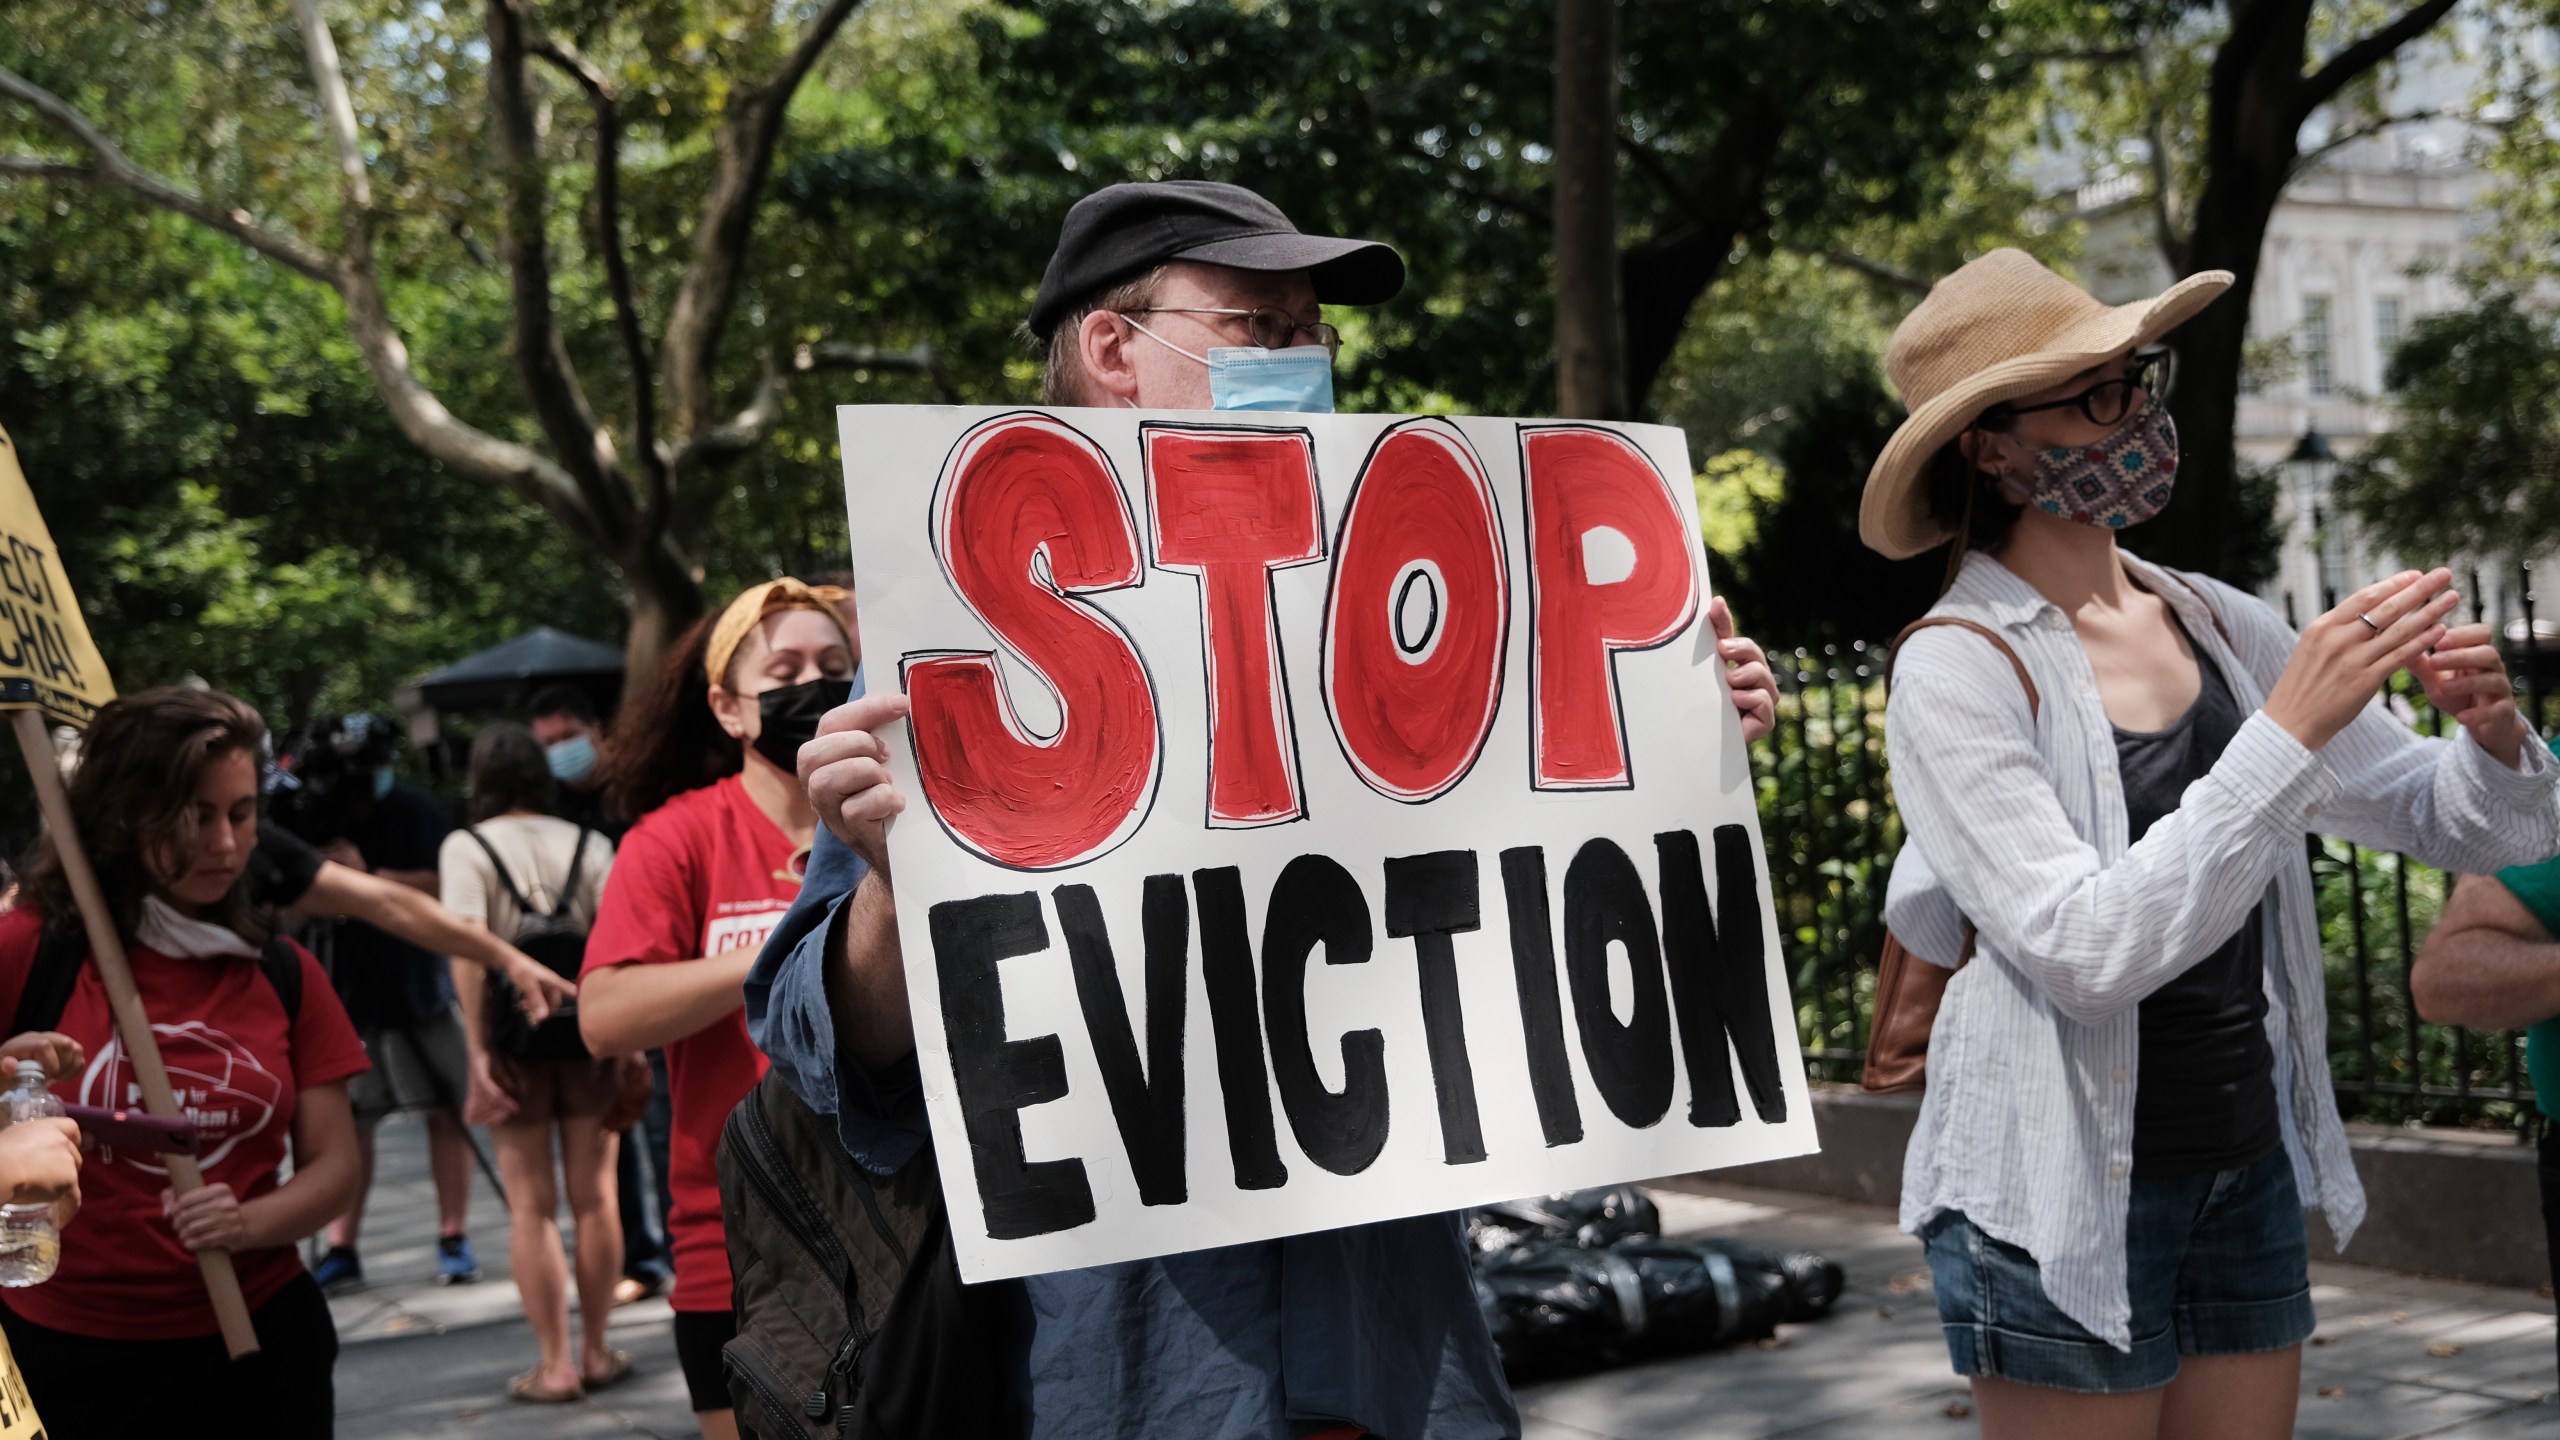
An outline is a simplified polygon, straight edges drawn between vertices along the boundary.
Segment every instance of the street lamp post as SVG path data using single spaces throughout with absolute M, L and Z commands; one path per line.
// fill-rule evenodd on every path
M 2337 459 L 2326 437 L 2314 427 L 2307 428 L 2283 464 L 2297 515 L 2307 518 L 2310 544 L 2315 560 L 2315 578 L 2323 597 L 2323 611 L 2336 605 L 2336 577 L 2332 574 L 2333 563 L 2343 560 L 2327 519 Z

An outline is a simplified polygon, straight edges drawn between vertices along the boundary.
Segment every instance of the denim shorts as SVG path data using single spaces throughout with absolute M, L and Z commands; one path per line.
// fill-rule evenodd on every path
M 1958 1211 L 1942 1212 L 1923 1232 L 1942 1322 L 1955 1372 L 2084 1393 L 2135 1392 L 2167 1384 L 2177 1374 L 2181 1356 L 2262 1353 L 2299 1345 L 2313 1333 L 2316 1319 L 2308 1288 L 2306 1228 L 2291 1165 L 2281 1147 L 2246 1167 L 2214 1173 L 2133 1177 L 2126 1232 L 2132 1349 L 2121 1352 L 2062 1313 L 2045 1294 L 2037 1261 L 2023 1249 L 1987 1235 Z

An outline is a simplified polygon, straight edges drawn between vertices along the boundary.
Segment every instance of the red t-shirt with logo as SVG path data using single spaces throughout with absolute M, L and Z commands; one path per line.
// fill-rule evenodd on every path
M 171 1082 L 199 1134 L 198 1160 L 206 1183 L 228 1184 L 243 1202 L 276 1190 L 300 1091 L 366 1071 L 367 1057 L 325 973 L 309 953 L 294 946 L 303 974 L 298 1013 L 289 1022 L 280 997 L 253 957 L 189 959 L 132 946 L 129 961 Z M 64 1232 L 59 1269 L 47 1284 L 6 1292 L 8 1308 L 36 1324 L 85 1336 L 114 1339 L 177 1339 L 218 1333 L 199 1264 L 161 1212 L 160 1192 L 170 1183 L 161 1157 L 100 1145 L 88 1151 L 81 1172 L 82 1208 Z M 55 1094 L 68 1103 L 140 1109 L 139 1086 L 115 1032 L 102 983 L 83 946 L 83 967 L 57 1028 L 80 1043 L 89 1061 L 79 1077 L 56 1083 Z M 22 907 L 0 915 L 0 1017 L 15 1012 L 41 943 L 42 915 Z M 234 1265 L 250 1308 L 262 1306 L 304 1270 L 293 1245 L 233 1253 Z
M 747 795 L 742 778 L 733 776 L 673 798 L 633 826 L 618 850 L 585 951 L 584 972 L 625 963 L 677 963 L 760 946 L 800 892 L 795 844 Z M 718 1141 L 730 1113 L 762 1077 L 767 1061 L 750 1041 L 742 995 L 738 1007 L 708 1027 L 665 1047 L 673 1111 L 669 1155 L 670 1230 L 676 1275 L 670 1304 L 682 1312 L 727 1312 L 733 1303 L 716 1167 Z

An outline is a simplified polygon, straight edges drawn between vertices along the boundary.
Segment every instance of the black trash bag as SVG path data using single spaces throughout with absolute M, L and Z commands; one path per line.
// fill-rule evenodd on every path
M 1777 1257 L 1721 1241 L 1632 1237 L 1600 1250 L 1539 1241 L 1479 1256 L 1477 1296 L 1508 1369 L 1520 1374 L 1568 1372 L 1766 1338 L 1783 1322 L 1811 1319 L 1827 1312 L 1842 1290 L 1843 1275 L 1835 1263 L 1806 1253 Z
M 1591 1249 L 1607 1246 L 1627 1237 L 1659 1235 L 1661 1227 L 1659 1212 L 1654 1202 L 1633 1185 L 1618 1185 L 1516 1200 L 1467 1211 L 1469 1247 L 1479 1256 L 1539 1241 Z

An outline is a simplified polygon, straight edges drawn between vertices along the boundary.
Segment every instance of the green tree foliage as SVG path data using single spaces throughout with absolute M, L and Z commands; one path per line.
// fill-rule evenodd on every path
M 722 535 L 748 532 L 727 513 L 777 488 L 816 501 L 810 433 L 789 433 L 791 380 L 841 364 L 923 373 L 925 357 L 873 354 L 830 333 L 831 312 L 804 312 L 790 266 L 753 259 L 774 153 L 807 126 L 789 114 L 794 95 L 861 0 L 663 0 L 637 5 L 511 0 L 411 7 L 374 0 L 217 0 L 174 8 L 142 0 L 26 0 L 0 35 L 0 214 L 134 224 L 144 213 L 177 214 L 246 248 L 266 270 L 298 276 L 343 339 L 325 351 L 366 382 L 410 445 L 487 494 L 532 503 L 621 579 L 638 662 L 701 607 L 704 572 L 720 569 Z M 803 550 L 805 523 L 739 550 Z M 787 473 L 759 457 L 774 442 L 795 454 Z
M 2409 553 L 2469 555 L 2510 564 L 2560 549 L 2560 322 L 2510 291 L 2491 291 L 2466 309 L 2426 317 L 2417 322 L 2393 358 L 2390 375 L 2401 420 L 2340 473 L 2341 496 L 2365 525 Z
M 920 332 L 996 296 L 1018 317 L 1068 202 L 1108 181 L 1192 176 L 1237 181 L 1270 195 L 1302 225 L 1387 238 L 1407 252 L 1415 282 L 1404 299 L 1366 319 L 1361 346 L 1338 385 L 1348 405 L 1531 414 L 1551 404 L 1547 141 L 1550 131 L 1550 9 L 1473 0 L 1280 0 L 1252 5 L 1029 0 L 1017 6 L 967 11 L 964 42 L 929 54 L 901 94 L 914 126 L 886 111 L 874 132 L 788 167 L 780 188 L 814 218 L 850 225 L 874 297 Z M 1692 310 L 1743 246 L 1821 249 L 1861 223 L 1919 215 L 1947 198 L 1941 160 L 1963 142 L 1986 97 L 2020 73 L 1999 47 L 2003 12 L 1987 0 L 1918 4 L 1719 1 L 1700 7 L 1629 6 L 1625 18 L 1623 257 L 1632 391 L 1642 400 L 1669 364 Z
M 2236 277 L 2229 294 L 2184 324 L 2178 336 L 2182 382 L 2170 405 L 2182 436 L 2179 494 L 2142 535 L 2145 555 L 2247 585 L 2265 578 L 2274 568 L 2273 485 L 2241 467 L 2235 447 L 2237 394 L 2248 357 L 2247 324 L 2269 218 L 2295 176 L 2337 144 L 2391 124 L 2380 103 L 2395 59 L 2454 10 L 2459 0 L 2124 0 L 2032 0 L 2054 33 L 2075 37 L 2055 75 L 2063 135 L 2102 164 L 2129 160 L 2159 252 L 2175 275 L 2225 269 Z M 2324 116 L 2330 140 L 2304 145 L 2315 116 Z
M 541 619 L 588 634 L 612 634 L 620 612 L 609 578 L 594 557 L 558 545 L 551 522 L 527 504 L 438 468 L 397 435 L 353 365 L 350 345 L 304 284 L 175 219 L 96 216 L 73 211 L 0 214 L 0 409 L 102 650 L 125 690 L 197 676 L 246 696 L 277 720 L 298 720 L 317 709 L 380 708 L 399 682 Z

